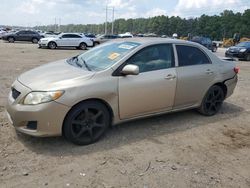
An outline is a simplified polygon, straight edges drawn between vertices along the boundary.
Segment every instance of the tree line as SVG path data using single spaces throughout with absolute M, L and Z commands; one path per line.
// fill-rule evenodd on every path
M 178 16 L 174 16 L 170 17 L 165 15 L 148 18 L 124 19 L 116 19 L 114 23 L 114 31 L 116 34 L 121 33 L 130 32 L 134 34 L 143 33 L 154 33 L 158 35 L 163 35 L 172 36 L 173 33 L 177 33 L 179 37 L 180 36 L 188 36 L 189 33 L 194 36 L 195 35 L 207 36 L 212 38 L 212 40 L 221 40 L 224 38 L 232 38 L 235 33 L 240 33 L 241 37 L 246 37 L 250 38 L 250 9 L 246 9 L 243 13 L 235 13 L 230 10 L 225 10 L 219 15 L 209 16 L 204 14 L 199 17 L 193 18 L 182 18 Z M 76 32 L 87 33 L 104 34 L 105 23 L 102 24 L 88 24 L 84 25 L 80 24 L 76 24 L 60 25 L 60 32 Z M 59 26 L 51 25 L 46 26 L 38 26 L 34 28 L 37 29 L 46 31 L 50 31 L 59 30 Z M 109 21 L 108 26 L 108 33 L 111 33 L 111 24 Z

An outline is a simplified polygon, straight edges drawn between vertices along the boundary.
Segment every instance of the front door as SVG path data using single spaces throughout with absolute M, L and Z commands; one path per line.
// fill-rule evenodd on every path
M 161 44 L 157 45 L 153 45 L 145 48 L 141 50 L 131 57 L 126 63 L 129 64 L 134 64 L 138 66 L 140 71 L 139 75 L 135 75 L 123 76 L 119 77 L 119 111 L 121 119 L 125 119 L 148 114 L 172 109 L 174 101 L 176 84 L 176 71 L 174 65 L 174 59 L 173 52 L 171 44 Z

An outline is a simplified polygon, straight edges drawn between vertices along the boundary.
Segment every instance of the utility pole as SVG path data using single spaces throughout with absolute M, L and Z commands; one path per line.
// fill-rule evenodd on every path
M 55 31 L 53 32 L 56 32 L 56 16 L 55 19 L 55 25 L 54 29 Z
M 59 24 L 58 29 L 60 33 L 61 31 L 61 18 L 59 18 Z
M 105 34 L 107 34 L 107 26 L 108 12 L 108 5 L 106 5 L 106 16 L 105 29 Z
M 113 8 L 112 21 L 112 36 L 114 33 L 114 14 L 115 10 L 113 6 Z

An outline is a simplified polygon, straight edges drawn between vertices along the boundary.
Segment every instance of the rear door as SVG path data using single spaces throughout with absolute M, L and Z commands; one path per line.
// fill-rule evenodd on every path
M 69 34 L 65 34 L 61 36 L 61 38 L 56 41 L 58 46 L 70 46 L 70 39 L 71 35 Z
M 171 44 L 161 44 L 157 45 L 153 45 L 145 48 L 141 50 L 131 57 L 125 64 L 133 64 L 138 66 L 140 71 L 139 75 L 119 76 L 119 111 L 121 119 L 125 119 L 156 112 L 168 110 L 172 109 L 174 103 L 174 99 L 176 86 L 176 73 L 174 60 L 172 46 Z
M 69 41 L 70 45 L 70 46 L 74 46 L 75 47 L 79 46 L 80 42 L 82 38 L 81 36 L 75 34 L 71 34 L 71 36 L 69 37 L 71 37 Z
M 178 67 L 176 67 L 177 75 L 177 81 L 176 94 L 174 108 L 183 108 L 199 104 L 203 98 L 206 92 L 209 88 L 214 82 L 215 78 L 216 70 L 211 61 L 204 51 L 197 47 L 185 45 L 176 45 L 176 47 L 178 58 Z

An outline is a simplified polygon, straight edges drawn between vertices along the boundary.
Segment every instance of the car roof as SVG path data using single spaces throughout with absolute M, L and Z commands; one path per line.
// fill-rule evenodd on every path
M 135 37 L 131 38 L 121 38 L 115 39 L 114 43 L 116 40 L 117 42 L 121 41 L 128 42 L 136 42 L 138 43 L 147 45 L 148 44 L 167 43 L 182 44 L 191 44 L 197 46 L 197 43 L 196 43 L 189 41 L 182 40 L 176 39 L 166 38 L 150 37 Z

